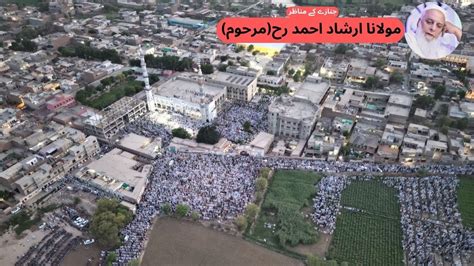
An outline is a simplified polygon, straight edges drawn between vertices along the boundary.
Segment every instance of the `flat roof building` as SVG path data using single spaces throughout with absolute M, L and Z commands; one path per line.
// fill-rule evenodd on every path
M 277 98 L 270 104 L 269 109 L 268 117 L 270 128 L 270 133 L 279 136 L 300 139 L 307 139 L 310 135 L 316 121 L 316 113 L 318 109 L 316 105 L 306 99 L 294 97 L 288 95 L 284 95 Z
M 152 165 L 143 163 L 135 160 L 135 155 L 117 148 L 116 148 L 111 151 L 99 159 L 90 163 L 75 175 L 81 179 L 114 194 L 131 203 L 138 204 L 145 189 L 150 174 L 152 170 Z
M 159 109 L 170 110 L 181 113 L 192 118 L 204 121 L 212 121 L 222 109 L 226 96 L 226 86 L 218 84 L 196 80 L 189 77 L 181 76 L 172 78 L 163 84 L 153 89 L 154 98 L 156 106 Z
M 155 159 L 158 155 L 161 149 L 162 141 L 161 143 L 161 138 L 154 139 L 132 133 L 125 135 L 122 139 L 120 139 L 118 143 L 118 147 L 131 153 L 151 159 Z
M 257 76 L 245 76 L 231 73 L 223 72 L 217 72 L 212 75 L 210 79 L 205 80 L 214 84 L 218 84 L 226 87 L 227 97 L 230 100 L 250 102 L 258 90 L 257 85 Z

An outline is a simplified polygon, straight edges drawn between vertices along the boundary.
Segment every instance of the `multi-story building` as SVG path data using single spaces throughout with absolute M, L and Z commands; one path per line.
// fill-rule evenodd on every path
M 324 63 L 319 72 L 320 76 L 328 79 L 332 81 L 332 82 L 343 83 L 346 77 L 347 72 L 349 67 L 349 63 L 345 61 L 335 62 L 332 58 L 328 58 Z
M 235 101 L 242 101 L 247 102 L 251 101 L 254 96 L 258 91 L 257 84 L 257 77 L 251 76 L 244 76 L 231 73 L 223 72 L 218 72 L 214 74 L 209 78 L 205 78 L 207 82 L 220 85 L 225 87 L 226 91 L 227 99 Z
M 269 107 L 268 119 L 271 133 L 277 136 L 306 140 L 310 135 L 316 121 L 316 113 L 318 109 L 316 105 L 305 99 L 301 99 L 287 95 L 283 95 L 274 100 Z
M 103 110 L 98 112 L 93 116 L 84 121 L 84 130 L 87 134 L 97 136 L 99 139 L 108 140 L 113 137 L 130 122 L 132 122 L 143 116 L 146 112 L 146 102 L 130 97 L 123 97 L 123 98 L 114 103 Z
M 47 185 L 63 177 L 73 169 L 80 167 L 82 164 L 94 157 L 101 151 L 96 137 L 92 136 L 87 137 L 79 130 L 67 127 L 58 126 L 54 126 L 55 131 L 47 130 L 32 134 L 34 139 L 41 139 L 33 147 L 30 151 L 36 153 L 25 158 L 0 172 L 0 182 L 3 186 L 12 190 L 20 194 L 23 202 L 30 199 L 36 195 Z M 25 144 L 27 148 L 29 142 L 25 140 L 24 142 L 17 141 L 17 145 Z M 46 136 L 44 138 L 39 135 Z

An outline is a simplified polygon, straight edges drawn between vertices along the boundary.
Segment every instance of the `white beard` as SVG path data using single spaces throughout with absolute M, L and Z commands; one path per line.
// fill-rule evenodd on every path
M 420 25 L 418 25 L 415 36 L 416 41 L 419 48 L 423 55 L 428 58 L 438 58 L 440 57 L 439 53 L 442 46 L 441 39 L 443 39 L 439 36 L 430 40 L 427 39 L 423 30 Z

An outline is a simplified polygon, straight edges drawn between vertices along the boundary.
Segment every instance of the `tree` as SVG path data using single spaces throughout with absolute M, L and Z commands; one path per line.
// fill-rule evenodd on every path
M 299 70 L 298 69 L 294 75 L 293 74 L 293 79 L 295 82 L 299 82 L 301 79 L 301 71 Z
M 254 45 L 252 44 L 248 46 L 247 49 L 248 52 L 252 52 L 254 48 Z
M 259 191 L 264 191 L 267 187 L 268 183 L 267 179 L 266 179 L 262 177 L 256 179 L 256 190 Z
M 124 206 L 119 204 L 118 200 L 104 199 L 100 199 L 97 205 L 97 209 L 92 218 L 90 230 L 93 236 L 97 239 L 99 244 L 107 248 L 112 248 L 118 246 L 120 243 L 120 239 L 119 234 L 121 229 L 132 220 L 132 212 Z
M 214 69 L 212 65 L 210 64 L 202 64 L 201 66 L 201 70 L 203 74 L 212 74 L 214 71 Z
M 261 168 L 260 171 L 260 176 L 264 178 L 269 179 L 270 175 L 269 177 L 271 169 L 267 167 L 263 167 L 265 168 Z
M 369 89 L 373 89 L 379 86 L 380 86 L 380 81 L 378 77 L 376 76 L 372 77 L 372 75 L 370 78 L 369 76 L 363 86 L 364 88 Z
M 218 66 L 218 70 L 222 72 L 225 72 L 227 68 L 227 65 L 225 64 L 221 64 Z
M 345 54 L 348 49 L 348 46 L 344 44 L 339 44 L 335 49 L 335 53 L 338 54 Z
M 465 118 L 458 119 L 455 124 L 455 127 L 460 130 L 465 130 L 467 128 L 468 124 L 468 118 L 464 117 Z
M 112 252 L 108 253 L 108 254 L 106 258 L 107 265 L 111 265 L 116 261 L 117 257 L 116 253 L 115 252 Z
M 403 74 L 398 71 L 393 71 L 390 75 L 390 76 L 389 82 L 391 83 L 400 84 L 403 80 Z
M 247 228 L 248 224 L 248 222 L 246 218 L 242 215 L 238 215 L 234 221 L 234 222 L 237 227 L 239 231 L 243 231 Z
M 445 86 L 439 85 L 435 87 L 435 90 L 434 99 L 439 100 L 444 94 L 446 90 Z
M 239 53 L 245 49 L 244 46 L 240 45 L 237 45 L 235 51 L 237 53 Z
M 374 66 L 380 69 L 384 67 L 387 63 L 386 59 L 384 58 L 378 58 L 374 64 Z
M 223 62 L 227 61 L 229 57 L 227 56 L 229 55 L 224 55 L 220 56 L 220 61 Z
M 254 56 L 258 54 L 259 52 L 260 51 L 256 50 L 252 52 L 252 56 L 253 54 Z
M 74 199 L 74 203 L 73 201 L 74 205 L 77 205 L 81 203 L 81 199 L 79 197 L 75 197 Z
M 424 95 L 422 96 L 418 96 L 420 97 L 416 98 L 413 104 L 413 108 L 419 108 L 427 110 L 430 110 L 433 106 L 435 102 L 433 98 L 430 96 Z
M 161 210 L 165 215 L 169 215 L 171 213 L 172 209 L 170 204 L 168 203 L 166 203 L 161 206 Z
M 199 129 L 198 133 L 196 137 L 196 141 L 199 143 L 203 143 L 210 144 L 212 145 L 217 143 L 218 142 L 220 138 L 220 134 L 217 130 L 215 126 L 211 125 L 207 126 L 205 126 Z
M 178 204 L 176 207 L 176 212 L 175 212 L 178 217 L 181 218 L 185 217 L 188 213 L 189 211 L 189 207 L 187 205 L 183 204 Z
M 289 75 L 292 76 L 295 74 L 295 71 L 292 67 L 288 72 Z
M 173 129 L 172 132 L 173 137 L 175 137 L 183 139 L 189 139 L 191 138 L 191 134 L 185 130 L 186 129 L 180 127 L 180 128 Z
M 247 205 L 245 209 L 245 215 L 249 221 L 254 221 L 257 216 L 259 212 L 259 208 L 256 204 L 252 203 L 251 203 Z
M 243 129 L 245 132 L 252 133 L 251 129 L 251 125 L 250 121 L 245 121 L 243 125 Z
M 152 85 L 160 80 L 160 79 L 158 74 L 150 74 L 149 77 L 149 81 L 150 85 Z
M 255 194 L 255 202 L 256 204 L 260 204 L 260 203 L 263 199 L 264 194 L 262 193 L 264 192 L 258 191 Z

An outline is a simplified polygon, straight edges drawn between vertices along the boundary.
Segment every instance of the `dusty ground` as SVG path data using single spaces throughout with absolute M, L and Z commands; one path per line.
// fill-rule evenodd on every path
M 23 238 L 17 238 L 16 233 L 12 230 L 10 230 L 4 234 L 0 238 L 0 265 L 14 265 L 19 257 L 26 253 L 29 248 L 34 245 L 41 241 L 41 239 L 50 231 L 37 230 L 32 232 L 29 230 L 27 230 L 22 234 Z
M 94 244 L 87 246 L 82 245 L 78 246 L 75 250 L 67 254 L 63 261 L 61 263 L 62 266 L 77 266 L 94 265 L 99 265 L 100 252 L 100 248 L 94 242 Z M 89 259 L 91 259 L 91 264 L 87 264 Z
M 319 238 L 318 242 L 312 245 L 299 245 L 293 248 L 289 247 L 288 249 L 297 253 L 305 255 L 316 255 L 320 257 L 326 257 L 326 254 L 330 245 L 332 238 L 332 236 L 328 234 L 324 234 L 320 232 L 319 233 Z
M 240 238 L 223 233 L 218 232 L 200 225 L 184 221 L 180 221 L 169 218 L 163 218 L 157 220 L 150 235 L 150 238 L 142 261 L 142 265 L 177 265 L 181 266 L 190 265 L 224 265 L 228 266 L 233 265 L 256 265 L 260 266 L 267 265 L 280 265 L 284 266 L 297 265 L 304 265 L 301 261 L 291 258 L 246 241 Z

